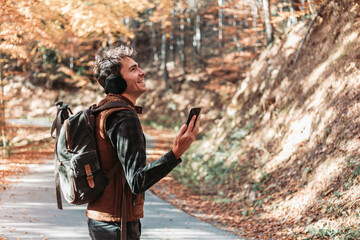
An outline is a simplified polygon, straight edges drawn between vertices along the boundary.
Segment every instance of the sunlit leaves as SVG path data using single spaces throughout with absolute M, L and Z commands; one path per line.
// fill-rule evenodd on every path
M 158 0 L 156 6 L 155 10 L 152 15 L 151 21 L 156 22 L 164 21 L 169 18 L 171 10 L 172 10 L 174 6 L 174 2 L 172 1 L 162 0 Z
M 10 54 L 12 57 L 19 58 L 27 58 L 29 50 L 32 50 L 28 39 L 42 39 L 44 44 L 45 45 L 52 46 L 51 41 L 49 41 L 50 38 L 47 34 L 40 19 L 35 16 L 32 10 L 32 4 L 39 2 L 35 0 L 30 0 L 28 1 L 1 1 L 0 18 L 0 38 L 3 40 L 0 46 L 0 50 Z
M 130 19 L 138 18 L 138 14 L 148 8 L 154 7 L 152 3 L 148 0 L 129 1 L 127 0 L 66 0 L 62 1 L 58 0 L 23 0 L 21 1 L 1 1 L 0 18 L 0 38 L 4 40 L 0 45 L 0 50 L 5 52 L 16 58 L 29 58 L 29 52 L 37 45 L 32 42 L 38 42 L 47 47 L 56 47 L 65 51 L 68 47 L 69 42 L 74 38 L 81 38 L 82 41 L 89 41 L 103 37 L 112 39 L 114 36 L 121 37 L 123 40 L 135 38 L 129 26 Z

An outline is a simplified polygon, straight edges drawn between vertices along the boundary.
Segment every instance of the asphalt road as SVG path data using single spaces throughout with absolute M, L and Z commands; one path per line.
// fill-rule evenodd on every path
M 44 164 L 38 164 L 28 165 L 32 173 L 18 179 L 14 179 L 10 189 L 0 192 L 0 238 L 15 239 L 89 239 L 85 214 L 85 205 L 77 206 L 70 205 L 64 202 L 64 210 L 58 210 L 56 204 L 53 173 L 53 164 L 51 160 Z M 145 209 L 145 218 L 141 220 L 142 224 L 142 239 L 205 239 L 209 240 L 232 239 L 240 239 L 233 235 L 224 231 L 218 229 L 206 223 L 202 222 L 174 207 L 168 203 L 160 199 L 149 191 L 147 191 Z
M 58 239 L 81 240 L 90 239 L 87 227 L 87 219 L 85 215 L 86 205 L 76 206 L 70 205 L 63 201 L 64 206 L 64 210 L 57 210 L 55 193 L 53 169 L 53 162 L 50 160 L 43 164 L 29 164 L 30 174 L 16 179 L 12 179 L 11 187 L 4 191 L 0 191 L 0 240 L 9 239 Z M 242 239 L 209 224 L 202 222 L 167 203 L 156 196 L 147 190 L 145 205 L 145 218 L 141 219 L 142 227 L 142 235 L 141 239 L 166 240 L 198 239 L 215 240 Z M 154 144 L 148 135 L 148 148 Z

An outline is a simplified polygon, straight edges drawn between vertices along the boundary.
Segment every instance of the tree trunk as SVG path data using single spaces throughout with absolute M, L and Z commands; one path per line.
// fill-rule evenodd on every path
M 161 50 L 162 60 L 163 74 L 163 78 L 165 85 L 165 90 L 168 90 L 169 88 L 168 78 L 169 78 L 167 67 L 166 62 L 167 64 L 167 54 L 168 56 L 167 44 L 166 29 L 163 30 L 162 39 Z
M 222 8 L 224 1 L 225 0 L 218 0 L 219 13 L 219 18 L 218 29 L 219 27 L 218 34 L 219 41 L 220 53 L 221 58 L 222 56 L 223 48 L 224 44 L 223 35 L 223 22 L 224 12 Z
M 2 53 L 0 50 L 0 131 L 2 132 L 0 132 L 2 140 L 3 150 L 5 154 L 6 143 L 5 136 L 5 128 L 6 124 L 5 113 L 5 105 L 4 92 L 4 88 L 5 82 L 3 78 L 3 65 L 2 61 L 3 61 L 2 57 Z
M 253 19 L 252 23 L 253 27 L 252 25 L 253 28 L 257 28 L 257 22 L 258 14 L 258 10 L 257 1 L 255 0 L 253 0 L 253 7 L 252 11 Z
M 152 53 L 152 61 L 153 59 L 152 65 L 157 67 L 157 71 L 159 71 L 160 64 L 159 63 L 158 49 L 157 46 L 157 36 L 155 26 L 156 28 L 155 23 L 151 22 L 150 23 L 151 35 Z
M 182 70 L 183 74 L 186 74 L 186 62 L 185 45 L 185 24 L 184 15 L 185 11 L 183 9 L 182 12 L 183 13 L 180 19 L 180 35 L 178 39 L 177 43 L 180 59 Z
M 203 64 L 201 62 L 201 40 L 202 36 L 201 31 L 201 17 L 198 13 L 195 17 L 194 22 L 195 20 L 194 29 L 193 41 L 194 53 L 194 66 L 196 66 L 196 73 L 198 73 L 199 67 L 202 68 L 203 68 Z
M 307 0 L 310 12 L 312 13 L 310 14 L 314 14 L 315 12 L 312 6 L 311 1 L 312 0 Z
M 169 56 L 171 63 L 174 68 L 175 65 L 175 60 L 176 62 L 175 55 L 175 36 L 174 31 L 176 28 L 175 15 L 176 15 L 174 10 L 171 10 L 172 26 L 172 28 L 170 30 L 169 48 L 169 52 L 170 56 Z
M 242 50 L 242 49 L 241 45 L 237 36 L 237 34 L 234 34 L 233 36 L 233 40 L 235 44 L 237 52 L 243 51 Z M 237 17 L 235 14 L 233 17 L 233 24 L 232 24 L 235 30 L 236 29 L 238 28 L 237 23 Z
M 290 10 L 291 16 L 290 22 L 292 26 L 293 25 L 297 23 L 297 19 L 294 12 L 295 11 L 294 2 L 295 1 L 291 0 Z
M 266 45 L 269 45 L 273 40 L 273 28 L 271 24 L 271 20 L 270 5 L 270 0 L 263 0 L 263 6 L 265 21 L 265 27 L 266 41 Z
M 299 12 L 301 11 L 301 7 L 299 6 L 304 5 L 304 0 L 291 0 L 290 13 L 291 11 L 291 23 L 294 24 L 295 24 L 302 18 L 296 15 L 295 16 L 295 12 Z
M 258 24 L 257 23 L 259 15 L 259 10 L 257 0 L 253 0 L 252 17 L 253 15 L 252 28 L 257 28 Z M 260 43 L 260 41 L 258 36 L 259 34 L 257 30 L 256 33 L 256 38 L 257 40 L 255 46 L 253 48 L 255 53 L 257 51 L 259 47 L 258 48 L 258 43 Z

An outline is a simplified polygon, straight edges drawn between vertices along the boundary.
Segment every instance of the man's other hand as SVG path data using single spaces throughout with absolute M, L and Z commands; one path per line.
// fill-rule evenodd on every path
M 195 123 L 196 116 L 194 115 L 191 120 L 188 127 L 186 124 L 182 125 L 182 126 L 180 130 L 176 136 L 174 140 L 172 151 L 177 159 L 181 157 L 182 155 L 190 146 L 195 140 L 197 135 L 199 131 L 200 121 L 200 114 L 198 117 L 194 127 L 194 121 Z

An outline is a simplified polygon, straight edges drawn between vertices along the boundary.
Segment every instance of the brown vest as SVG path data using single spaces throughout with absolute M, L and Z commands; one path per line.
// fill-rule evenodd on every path
M 121 222 L 122 186 L 122 176 L 124 173 L 122 166 L 116 172 L 114 177 L 111 178 L 102 195 L 95 201 L 88 204 L 86 215 L 88 218 L 100 221 L 117 222 Z M 96 118 L 96 133 L 99 155 L 101 162 L 101 167 L 104 174 L 107 174 L 119 160 L 115 151 L 106 132 L 106 119 L 110 114 L 123 109 L 124 108 L 112 108 L 114 109 L 103 110 Z M 125 188 L 127 217 L 127 222 L 137 220 L 144 217 L 143 211 L 144 201 L 144 194 L 134 195 L 131 191 L 127 182 L 126 181 Z M 100 102 L 97 106 L 101 106 L 109 102 L 118 101 L 127 102 L 133 109 L 133 105 L 130 103 L 120 95 L 110 94 Z

